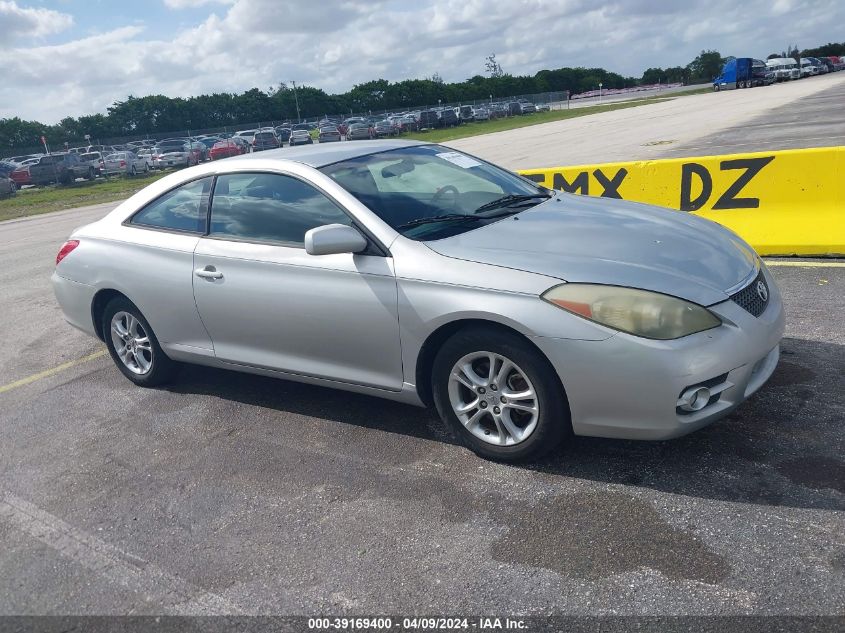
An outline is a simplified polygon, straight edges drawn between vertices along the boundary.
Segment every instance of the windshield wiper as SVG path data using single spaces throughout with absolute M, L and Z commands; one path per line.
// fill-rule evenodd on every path
M 538 193 L 534 194 L 525 194 L 521 195 L 515 194 L 509 194 L 496 199 L 477 208 L 473 213 L 477 214 L 484 211 L 512 205 L 520 202 L 524 202 L 540 198 L 547 199 L 551 197 L 551 195 L 543 193 Z
M 489 219 L 482 216 L 478 216 L 461 214 L 447 214 L 441 215 L 414 219 L 397 227 L 399 229 L 409 228 L 426 224 L 449 221 L 479 221 Z

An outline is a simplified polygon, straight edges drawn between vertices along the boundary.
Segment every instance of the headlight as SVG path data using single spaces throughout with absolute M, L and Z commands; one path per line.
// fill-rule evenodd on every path
M 678 298 L 653 292 L 623 287 L 574 283 L 568 283 L 551 288 L 542 295 L 543 299 L 570 312 L 614 329 L 643 337 L 662 340 L 675 339 L 719 326 L 722 321 L 705 308 Z

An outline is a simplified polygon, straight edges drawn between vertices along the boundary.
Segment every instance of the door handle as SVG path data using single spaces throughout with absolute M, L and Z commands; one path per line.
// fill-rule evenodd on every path
M 219 279 L 223 279 L 223 273 L 218 271 L 212 266 L 209 266 L 205 268 L 195 269 L 194 274 L 201 278 L 213 280 Z

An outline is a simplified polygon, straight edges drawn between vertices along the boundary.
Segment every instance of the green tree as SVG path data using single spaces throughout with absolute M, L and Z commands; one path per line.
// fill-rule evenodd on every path
M 692 81 L 699 80 L 705 81 L 711 80 L 720 74 L 722 68 L 726 60 L 722 57 L 718 51 L 712 50 L 702 50 L 700 54 L 687 66 Z

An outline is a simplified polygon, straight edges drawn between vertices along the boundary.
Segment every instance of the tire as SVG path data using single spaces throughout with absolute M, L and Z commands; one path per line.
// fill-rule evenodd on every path
M 518 335 L 495 327 L 480 327 L 459 331 L 445 342 L 435 357 L 432 373 L 432 392 L 438 413 L 467 447 L 480 456 L 497 461 L 511 462 L 538 458 L 556 448 L 571 432 L 569 409 L 565 394 L 553 368 L 545 357 Z M 507 384 L 495 385 L 498 376 L 489 381 L 484 372 L 489 372 L 491 354 L 494 362 L 494 374 L 503 371 L 505 360 L 511 364 L 506 375 Z M 460 369 L 453 374 L 454 368 L 469 365 L 474 374 L 472 380 Z M 506 397 L 517 392 L 532 393 L 534 397 L 510 398 Z M 460 420 L 455 407 L 464 405 L 464 421 Z M 534 407 L 532 412 L 526 411 L 525 407 Z M 459 373 L 463 380 L 454 379 Z
M 720 90 L 720 88 L 719 84 L 714 84 L 713 86 L 714 92 L 719 92 Z
M 154 387 L 168 382 L 175 375 L 178 365 L 163 352 L 151 327 L 139 309 L 125 297 L 114 297 L 105 307 L 102 317 L 102 335 L 113 361 L 122 374 L 136 385 L 144 387 Z M 118 351 L 117 345 L 119 341 L 130 341 L 132 350 L 140 350 L 140 357 L 135 354 L 123 354 L 127 344 Z M 119 336 L 120 326 L 131 339 Z M 138 345 L 138 339 L 146 341 L 146 345 Z M 121 354 L 126 355 L 127 361 L 122 360 Z
M 92 181 L 97 177 L 93 168 L 89 168 L 86 178 L 87 180 Z
M 137 174 L 136 169 L 134 165 L 132 165 L 129 171 L 129 176 L 131 177 L 135 177 Z

